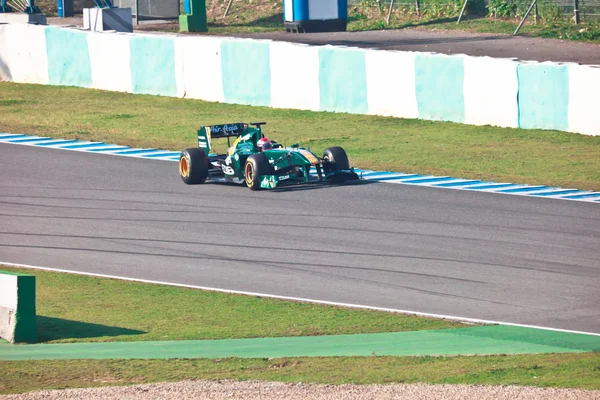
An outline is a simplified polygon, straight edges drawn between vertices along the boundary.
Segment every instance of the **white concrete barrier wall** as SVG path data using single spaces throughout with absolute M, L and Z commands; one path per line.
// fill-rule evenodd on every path
M 465 116 L 464 89 L 464 57 L 459 55 L 449 55 L 430 53 L 416 53 L 415 58 L 415 90 L 419 114 L 419 118 L 423 119 L 463 123 Z
M 243 39 L 223 38 L 221 42 L 221 72 L 224 101 L 228 103 L 271 107 L 271 92 L 270 41 Z
M 183 97 L 183 89 L 181 84 L 177 78 L 178 76 L 177 69 L 182 63 L 176 59 L 177 53 L 175 50 L 175 45 L 176 37 L 172 35 L 165 36 L 159 35 L 132 35 L 129 43 L 130 47 L 130 57 L 131 79 L 133 93 L 138 94 L 146 94 L 176 97 Z
M 17 276 L 5 274 L 0 271 L 0 337 L 10 342 L 14 342 L 16 323 L 17 301 Z
M 351 47 L 337 47 L 328 45 L 319 47 L 319 71 L 320 111 L 327 111 L 360 114 L 369 114 L 368 98 L 365 50 Z
M 0 82 L 5 81 L 13 81 L 10 71 L 9 53 L 10 39 L 11 36 L 9 32 L 11 25 L 7 24 L 0 24 Z
M 88 46 L 90 58 L 92 81 L 92 87 L 96 89 L 125 92 L 132 93 L 131 72 L 131 61 L 130 36 L 123 34 L 110 35 L 94 32 L 89 34 L 88 39 Z
M 569 124 L 569 131 L 574 132 L 585 133 L 591 135 L 600 135 L 600 66 L 595 66 L 569 65 L 569 112 L 568 116 Z
M 0 26 L 0 72 L 4 80 L 9 80 L 14 82 L 44 84 L 48 84 L 48 66 L 47 51 L 45 33 L 45 28 L 42 26 L 23 24 L 6 24 Z
M 16 321 L 17 297 L 17 277 L 12 275 L 8 275 L 0 273 L 0 338 L 4 339 L 10 342 L 14 342 L 14 337 Z
M 203 37 L 178 37 L 175 43 L 177 57 L 177 70 L 181 77 L 181 83 L 183 87 L 184 97 L 189 98 L 217 102 L 224 102 L 224 97 L 222 81 L 221 50 L 221 38 Z
M 189 98 L 220 102 L 284 108 L 380 115 L 507 127 L 552 129 L 600 136 L 600 115 L 597 111 L 600 82 L 600 68 L 572 64 L 540 63 L 459 55 L 450 56 L 430 53 L 387 51 L 328 46 L 312 46 L 261 40 L 191 36 L 94 33 L 59 27 L 12 24 L 0 26 L 0 79 L 18 82 L 76 86 L 127 92 Z
M 11 342 L 35 342 L 36 336 L 35 283 L 35 277 L 29 275 L 0 271 L 0 337 Z
M 497 59 L 486 57 L 476 57 L 464 56 L 464 89 L 465 119 L 463 123 L 477 125 L 495 125 L 505 127 L 519 127 L 519 113 L 517 99 L 519 88 L 517 73 L 518 62 L 510 60 Z
M 405 118 L 419 118 L 415 86 L 415 53 L 411 52 L 382 51 L 377 50 L 366 50 L 366 70 L 368 105 L 369 114 Z
M 0 290 L 0 307 L 16 310 L 17 306 L 17 276 L 0 273 L 0 288 L 3 290 Z
M 271 93 L 271 107 L 288 108 L 318 111 L 320 106 L 319 73 L 319 53 L 317 47 L 283 42 L 271 42 L 270 47 Z

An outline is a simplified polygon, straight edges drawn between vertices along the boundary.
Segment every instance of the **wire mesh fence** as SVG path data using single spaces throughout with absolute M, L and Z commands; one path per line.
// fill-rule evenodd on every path
M 445 17 L 456 16 L 461 10 L 464 0 L 393 0 L 393 12 L 402 14 L 415 15 L 419 17 Z M 391 4 L 391 0 L 348 0 L 349 7 L 361 6 L 373 8 L 374 10 L 378 9 L 380 13 L 384 14 L 388 13 Z M 476 4 L 472 1 L 472 5 Z
M 136 13 L 140 16 L 140 20 L 165 19 L 176 19 L 183 9 L 182 0 L 112 0 L 113 4 L 118 7 L 130 7 L 135 17 Z M 57 15 L 57 0 L 36 0 L 35 2 L 43 12 L 52 15 Z M 75 14 L 81 14 L 84 8 L 93 8 L 97 6 L 94 0 L 73 0 L 73 10 Z M 28 0 L 8 0 L 22 3 Z
M 394 12 L 411 13 L 420 16 L 428 16 L 447 17 L 457 15 L 464 4 L 464 0 L 352 0 L 348 0 L 349 6 L 354 7 L 359 6 L 377 8 L 383 13 L 387 13 L 393 1 Z M 570 17 L 576 22 L 588 20 L 600 20 L 600 0 L 538 0 L 532 11 L 533 15 L 549 20 Z M 467 13 L 512 18 L 522 18 L 532 4 L 534 0 L 468 0 L 466 9 Z
M 118 7 L 126 7 L 132 9 L 132 13 L 137 22 L 143 21 L 168 20 L 178 19 L 181 12 L 179 0 L 113 0 L 114 5 Z
M 538 0 L 533 11 L 545 19 L 549 20 L 567 17 L 571 17 L 574 21 L 599 19 L 600 15 L 600 0 Z M 521 18 L 532 4 L 532 0 L 513 0 L 509 2 L 497 0 L 490 0 L 488 7 L 489 13 L 494 16 L 505 17 L 514 17 Z
M 57 0 L 36 0 L 35 2 L 38 7 L 46 14 L 52 16 L 57 14 Z M 84 8 L 92 8 L 96 6 L 94 0 L 73 0 L 73 9 L 76 14 L 81 14 Z

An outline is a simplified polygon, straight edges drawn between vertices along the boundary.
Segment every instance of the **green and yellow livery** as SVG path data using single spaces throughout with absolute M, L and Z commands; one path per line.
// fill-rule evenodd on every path
M 185 149 L 180 155 L 179 170 L 182 180 L 187 184 L 201 184 L 209 180 L 225 182 L 245 183 L 251 190 L 272 189 L 285 185 L 319 182 L 342 182 L 359 179 L 353 168 L 350 168 L 346 152 L 339 146 L 327 148 L 320 158 L 309 150 L 296 144 L 287 148 L 273 141 L 270 149 L 261 149 L 258 142 L 263 138 L 262 127 L 266 122 L 248 123 L 235 123 L 200 127 L 198 131 L 198 147 Z M 213 152 L 213 139 L 227 139 L 227 151 L 221 155 Z

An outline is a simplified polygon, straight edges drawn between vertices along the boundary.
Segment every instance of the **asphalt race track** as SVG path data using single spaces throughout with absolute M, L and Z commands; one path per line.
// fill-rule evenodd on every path
M 340 186 L 299 186 L 278 191 L 253 192 L 242 186 L 215 184 L 187 186 L 178 178 L 177 163 L 20 146 L 0 143 L 0 261 L 184 284 L 363 305 L 600 333 L 600 208 L 599 204 L 413 186 L 368 183 Z
M 469 32 L 442 30 L 434 31 L 410 28 L 397 30 L 380 30 L 356 32 L 312 33 L 295 34 L 283 32 L 269 32 L 239 33 L 232 35 L 238 37 L 302 43 L 312 45 L 325 45 L 374 48 L 385 50 L 429 52 L 448 54 L 464 54 L 472 56 L 487 56 L 497 58 L 515 58 L 525 61 L 534 61 L 571 62 L 595 65 L 600 64 L 600 44 L 565 40 L 520 36 L 512 36 L 510 31 L 505 34 L 474 33 Z M 392 68 L 390 74 L 394 73 Z
M 464 54 L 472 56 L 487 56 L 497 58 L 515 58 L 525 61 L 573 62 L 583 64 L 596 65 L 600 64 L 600 44 L 565 40 L 512 35 L 512 30 L 508 30 L 503 34 L 478 33 L 455 30 L 429 30 L 416 27 L 400 29 L 350 32 L 303 33 L 301 34 L 285 33 L 282 23 L 281 31 L 230 33 L 226 36 L 302 43 L 313 45 L 327 45 L 372 48 L 387 50 L 429 52 L 448 54 Z M 133 25 L 136 33 L 148 31 L 162 32 L 169 31 L 179 31 L 178 21 L 144 21 L 139 25 Z M 48 17 L 48 23 L 52 25 L 65 26 L 83 26 L 82 17 L 70 17 L 66 18 Z

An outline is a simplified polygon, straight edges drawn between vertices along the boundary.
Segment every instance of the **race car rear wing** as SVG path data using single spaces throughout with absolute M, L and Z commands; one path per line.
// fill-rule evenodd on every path
M 198 131 L 198 146 L 204 150 L 207 155 L 210 153 L 211 147 L 211 140 L 215 138 L 227 138 L 241 135 L 247 129 L 247 124 L 239 122 L 241 123 L 235 123 L 201 127 Z
M 241 135 L 245 130 L 247 128 L 247 124 L 239 122 L 239 123 L 226 124 L 210 126 L 202 127 L 207 130 L 211 137 L 212 138 L 217 138 L 237 136 Z

